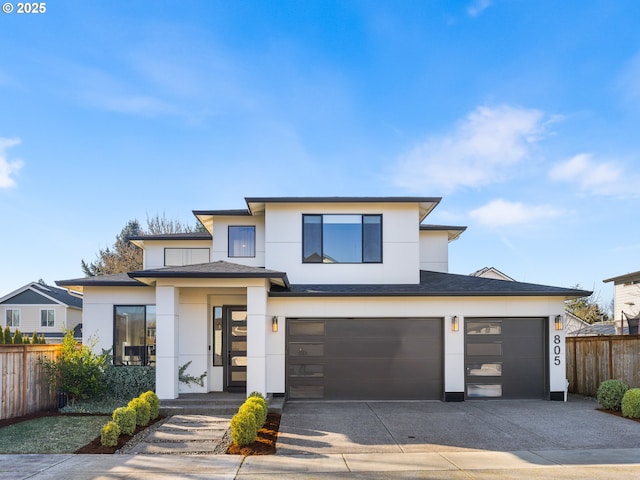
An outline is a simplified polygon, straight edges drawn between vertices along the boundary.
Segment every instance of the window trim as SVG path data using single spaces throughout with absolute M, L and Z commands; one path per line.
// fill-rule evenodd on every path
M 227 258 L 256 258 L 256 225 L 227 225 Z M 253 233 L 253 255 L 232 255 L 231 248 L 230 234 L 232 228 L 245 228 L 252 229 Z
M 383 215 L 380 213 L 311 213 L 306 214 L 302 213 L 302 231 L 301 254 L 301 259 L 303 264 L 321 264 L 325 265 L 330 264 L 349 264 L 353 265 L 370 264 L 382 264 L 384 260 L 383 255 Z M 324 217 L 328 215 L 335 216 L 343 215 L 346 216 L 359 216 L 361 228 L 361 262 L 324 262 Z M 305 260 L 304 252 L 305 240 L 305 217 L 320 217 L 320 235 L 321 261 L 311 261 Z M 380 261 L 365 261 L 365 246 L 364 221 L 365 217 L 376 217 L 380 219 L 380 233 L 379 237 L 380 243 Z
M 19 308 L 9 307 L 11 308 L 5 308 L 5 314 L 4 319 L 5 327 L 14 328 L 20 328 L 21 326 L 21 309 Z M 17 325 L 13 324 L 13 313 L 12 316 L 12 325 L 8 325 L 7 318 L 8 312 L 10 311 L 17 311 L 18 313 L 18 323 Z
M 40 327 L 43 328 L 54 328 L 55 326 L 55 309 L 53 308 L 41 308 L 40 311 Z M 42 320 L 42 313 L 45 312 L 50 312 L 48 311 L 52 312 L 52 324 L 48 326 L 48 315 L 47 318 L 47 325 L 43 325 Z

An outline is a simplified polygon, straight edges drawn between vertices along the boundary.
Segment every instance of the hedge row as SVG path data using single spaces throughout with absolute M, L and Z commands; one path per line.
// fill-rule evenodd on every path
M 159 416 L 159 411 L 160 401 L 156 394 L 152 391 L 147 391 L 130 401 L 126 407 L 120 407 L 114 410 L 112 414 L 112 420 L 103 426 L 101 430 L 101 441 L 102 445 L 111 447 L 117 445 L 120 434 L 132 435 L 135 430 L 136 426 L 144 426 Z

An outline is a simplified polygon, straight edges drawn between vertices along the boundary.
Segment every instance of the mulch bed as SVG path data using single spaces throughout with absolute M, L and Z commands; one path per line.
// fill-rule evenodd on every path
M 143 426 L 137 426 L 136 429 L 132 435 L 121 434 L 118 439 L 118 444 L 112 447 L 108 447 L 101 444 L 101 437 L 97 436 L 93 441 L 75 451 L 74 454 L 112 454 L 121 448 L 135 436 L 157 422 L 162 420 L 166 417 L 160 416 Z
M 268 455 L 275 454 L 281 416 L 280 414 L 270 413 L 267 417 L 266 421 L 263 427 L 258 431 L 258 435 L 256 441 L 248 445 L 240 447 L 232 443 L 228 448 L 227 454 L 242 455 Z
M 632 420 L 640 423 L 640 418 L 635 418 L 623 417 L 622 413 L 621 411 L 617 411 L 600 408 L 597 408 L 596 410 L 623 418 L 625 418 L 628 420 Z

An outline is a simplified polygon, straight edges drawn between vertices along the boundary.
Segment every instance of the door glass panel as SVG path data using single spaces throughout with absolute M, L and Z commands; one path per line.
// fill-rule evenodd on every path
M 467 367 L 467 376 L 502 376 L 502 363 L 482 363 L 480 364 L 472 364 Z
M 502 333 L 501 331 L 502 321 L 466 321 L 467 333 L 469 335 L 498 335 Z
M 467 396 L 474 398 L 494 398 L 502 396 L 502 384 L 467 384 Z
M 233 326 L 231 332 L 232 336 L 237 337 L 246 337 L 247 333 L 247 327 L 245 326 Z
M 247 312 L 245 311 L 235 310 L 231 312 L 231 317 L 232 321 L 246 321 L 247 319 Z
M 300 336 L 306 335 L 313 336 L 323 336 L 325 333 L 325 326 L 324 322 L 304 322 L 294 321 L 290 323 L 290 334 Z
M 324 344 L 298 343 L 290 343 L 289 348 L 289 355 L 294 356 L 324 356 Z
M 213 366 L 223 366 L 223 328 L 222 307 L 213 307 L 213 325 L 214 329 L 213 333 L 214 339 L 214 347 Z
M 235 341 L 234 340 L 231 344 L 231 350 L 234 351 L 247 351 L 247 342 Z
M 232 356 L 231 359 L 231 365 L 233 366 L 237 366 L 246 367 L 247 363 L 247 357 L 245 356 Z
M 304 364 L 302 365 L 289 365 L 289 375 L 292 377 L 314 377 L 318 378 L 320 377 L 324 377 L 324 365 L 308 365 Z
M 470 356 L 502 356 L 502 346 L 501 342 L 494 342 L 492 343 L 467 343 L 467 354 Z
M 234 382 L 242 382 L 246 381 L 247 376 L 246 371 L 235 371 L 231 373 L 231 380 Z

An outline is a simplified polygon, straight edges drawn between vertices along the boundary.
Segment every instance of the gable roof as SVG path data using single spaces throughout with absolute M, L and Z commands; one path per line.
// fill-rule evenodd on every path
M 174 278 L 265 278 L 284 287 L 288 287 L 289 284 L 286 273 L 267 269 L 260 267 L 252 267 L 224 261 L 218 261 L 206 263 L 182 266 L 166 267 L 131 272 L 127 275 L 133 279 Z
M 512 278 L 494 267 L 485 267 L 470 274 L 472 276 L 488 278 L 496 278 L 511 281 L 516 281 Z M 495 277 L 490 277 L 491 274 L 495 275 Z
M 422 231 L 446 231 L 448 234 L 448 239 L 450 242 L 458 239 L 463 232 L 468 228 L 465 226 L 449 226 L 441 225 L 421 224 L 419 228 L 421 232 Z
M 457 297 L 496 296 L 554 296 L 568 298 L 577 298 L 590 295 L 592 292 L 577 289 L 549 286 L 527 283 L 429 271 L 420 271 L 420 284 L 363 284 L 293 285 L 288 289 L 273 287 L 269 295 L 273 297 L 338 297 L 361 296 L 434 296 Z
M 54 304 L 65 305 L 72 308 L 82 308 L 83 301 L 82 298 L 71 294 L 67 290 L 48 285 L 45 285 L 38 282 L 32 282 L 0 298 L 0 303 L 20 303 L 36 305 L 39 304 Z

